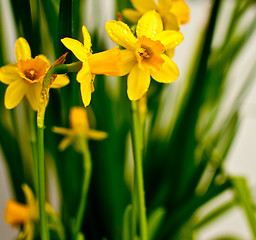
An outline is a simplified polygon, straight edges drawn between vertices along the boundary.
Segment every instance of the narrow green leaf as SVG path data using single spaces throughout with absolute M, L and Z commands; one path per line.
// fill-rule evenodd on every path
M 246 179 L 241 177 L 232 177 L 231 180 L 239 202 L 240 202 L 241 206 L 243 209 L 252 232 L 253 239 L 256 239 L 256 220 L 255 209 L 255 205 L 253 201 L 251 193 L 248 187 Z
M 157 239 L 157 233 L 164 221 L 165 215 L 166 215 L 166 211 L 164 207 L 159 207 L 153 211 L 149 217 L 148 224 L 148 236 L 149 240 Z
M 132 206 L 130 203 L 125 210 L 123 222 L 123 238 L 121 239 L 126 240 L 132 240 Z

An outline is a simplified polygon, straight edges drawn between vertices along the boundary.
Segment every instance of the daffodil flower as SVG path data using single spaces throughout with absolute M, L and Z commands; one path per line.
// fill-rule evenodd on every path
M 92 54 L 91 45 L 91 38 L 85 26 L 83 26 L 82 29 L 83 37 L 84 41 L 83 44 L 77 40 L 71 38 L 67 38 L 61 39 L 62 43 L 70 50 L 71 50 L 76 57 L 82 62 L 82 68 L 78 73 L 76 79 L 80 84 L 80 88 L 83 102 L 85 107 L 88 106 L 91 100 L 91 93 L 94 91 L 93 82 L 96 74 L 102 74 L 114 76 L 122 76 L 122 70 L 121 51 L 117 47 L 109 50 L 94 54 Z
M 37 110 L 39 106 L 43 79 L 47 72 L 50 67 L 50 62 L 45 56 L 41 55 L 37 56 L 34 58 L 31 57 L 31 51 L 30 47 L 28 43 L 25 39 L 21 37 L 17 39 L 15 46 L 15 56 L 18 63 L 12 63 L 7 65 L 0 68 L 0 81 L 4 83 L 9 85 L 6 90 L 4 102 L 6 108 L 9 109 L 15 108 L 22 100 L 25 95 L 34 111 Z M 66 75 L 58 75 L 55 81 L 51 87 L 58 88 L 66 85 L 70 82 Z
M 113 20 L 106 23 L 106 30 L 111 40 L 125 48 L 122 52 L 122 57 L 124 64 L 124 74 L 129 73 L 127 83 L 127 92 L 130 100 L 139 100 L 147 91 L 150 84 L 150 76 L 157 81 L 163 83 L 170 83 L 176 80 L 179 75 L 179 70 L 176 64 L 172 60 L 172 59 L 165 54 L 163 54 L 166 50 L 173 49 L 183 41 L 183 36 L 181 32 L 170 30 L 163 31 L 163 25 L 159 14 L 155 10 L 149 11 L 142 16 L 138 22 L 136 30 L 137 40 L 128 26 L 128 25 L 120 21 Z
M 159 0 L 156 2 L 153 0 L 131 0 L 132 4 L 136 10 L 130 9 L 124 9 L 123 11 L 123 15 L 130 21 L 134 23 L 136 23 L 141 16 L 146 12 L 152 10 L 156 10 L 160 15 L 163 21 L 165 31 L 166 30 L 178 30 L 180 29 L 180 25 L 183 24 L 187 23 L 189 20 L 190 9 L 184 0 Z
M 81 138 L 88 140 L 88 139 L 101 140 L 105 139 L 108 136 L 106 132 L 94 130 L 89 128 L 89 123 L 88 121 L 86 109 L 82 107 L 72 107 L 70 110 L 69 120 L 70 122 L 70 128 L 54 127 L 53 126 L 53 131 L 56 133 L 64 135 L 65 137 L 61 142 L 58 148 L 62 151 L 66 149 L 70 144 L 74 144 L 75 147 L 77 151 L 80 151 L 79 142 Z
M 18 239 L 21 239 L 32 240 L 34 235 L 34 223 L 38 221 L 39 221 L 39 211 L 37 202 L 35 198 L 31 189 L 25 184 L 24 185 L 23 183 L 22 188 L 24 192 L 26 200 L 26 204 L 22 204 L 15 201 L 11 199 L 7 201 L 5 212 L 5 220 L 9 225 L 10 223 L 13 227 L 17 227 L 19 228 L 22 224 L 23 226 L 23 230 L 19 235 Z

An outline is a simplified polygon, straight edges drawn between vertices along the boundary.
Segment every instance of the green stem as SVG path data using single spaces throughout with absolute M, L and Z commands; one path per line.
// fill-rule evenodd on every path
M 131 134 L 132 138 L 132 142 L 134 161 L 134 180 L 136 184 L 137 193 L 139 217 L 140 235 L 140 239 L 143 240 L 147 240 L 147 226 L 146 211 L 144 195 L 143 171 L 142 164 L 142 160 L 143 148 L 141 132 L 139 119 L 138 116 L 138 111 L 137 102 L 133 101 L 131 101 L 132 119 L 132 130 Z
M 48 87 L 48 84 L 50 79 L 53 73 L 54 74 L 62 74 L 70 72 L 77 72 L 81 69 L 82 65 L 83 64 L 79 61 L 80 62 L 76 62 L 68 64 L 60 64 L 53 67 L 48 71 L 45 77 L 45 87 Z
M 39 204 L 40 218 L 41 238 L 43 240 L 49 240 L 49 235 L 47 223 L 47 218 L 45 210 L 45 171 L 44 152 L 44 127 L 39 127 L 37 128 L 38 138 L 38 151 L 39 155 L 38 160 L 38 184 Z
M 218 217 L 222 215 L 229 210 L 234 206 L 238 203 L 237 202 L 233 200 L 231 201 L 226 203 L 214 210 L 208 214 L 201 220 L 198 223 L 194 224 L 196 225 L 192 228 L 197 231 L 209 223 L 212 222 Z
M 34 168 L 34 174 L 36 195 L 38 198 L 38 157 L 37 138 L 36 134 L 35 117 L 35 113 L 31 108 L 27 102 L 25 106 L 26 114 L 29 127 L 29 134 L 31 147 L 32 153 L 33 162 Z
M 82 191 L 80 201 L 78 208 L 77 214 L 73 230 L 73 235 L 76 237 L 79 233 L 81 229 L 82 224 L 86 206 L 87 201 L 87 197 L 89 189 L 90 182 L 92 170 L 92 162 L 87 140 L 81 137 L 79 140 L 83 156 L 83 157 L 84 177 L 82 185 Z
M 137 229 L 137 198 L 138 200 L 137 195 L 137 190 L 136 181 L 134 181 L 133 187 L 132 204 L 132 227 L 131 229 L 132 233 L 131 237 L 132 235 L 132 240 L 135 240 L 136 239 Z

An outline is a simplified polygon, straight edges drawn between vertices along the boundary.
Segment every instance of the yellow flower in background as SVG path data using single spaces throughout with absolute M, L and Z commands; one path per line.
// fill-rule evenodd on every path
M 15 46 L 15 56 L 18 63 L 12 63 L 7 65 L 0 68 L 0 81 L 4 83 L 9 85 L 6 90 L 4 102 L 6 108 L 9 109 L 15 108 L 22 100 L 25 95 L 34 111 L 37 110 L 39 106 L 40 101 L 40 97 L 42 86 L 42 82 L 47 72 L 50 67 L 50 62 L 45 56 L 41 55 L 37 56 L 34 58 L 31 57 L 31 50 L 29 45 L 25 39 L 21 37 L 17 39 Z M 70 82 L 66 75 L 58 75 L 54 83 L 51 87 L 58 88 L 66 85 Z
M 25 184 L 24 185 L 23 183 L 22 188 L 24 192 L 26 200 L 26 204 L 21 204 L 11 199 L 7 201 L 5 212 L 5 221 L 13 226 L 19 228 L 22 224 L 23 226 L 23 230 L 19 235 L 18 239 L 22 239 L 31 240 L 33 239 L 34 231 L 34 223 L 38 221 L 39 221 L 39 211 L 37 202 L 35 198 L 31 189 Z
M 79 144 L 77 140 L 81 138 L 87 139 L 102 140 L 106 138 L 108 136 L 106 132 L 94 130 L 89 128 L 89 124 L 86 109 L 82 107 L 73 107 L 70 109 L 69 120 L 70 124 L 70 128 L 54 127 L 53 126 L 53 131 L 56 133 L 64 135 L 65 137 L 61 142 L 58 148 L 62 151 L 66 149 L 70 144 L 74 144 L 74 145 L 78 151 L 80 151 L 79 146 Z
M 179 70 L 176 64 L 164 52 L 167 50 L 172 50 L 183 41 L 183 36 L 181 32 L 170 30 L 163 31 L 163 25 L 159 14 L 155 10 L 149 11 L 142 16 L 138 22 L 136 30 L 137 40 L 128 26 L 128 25 L 120 21 L 108 21 L 106 24 L 106 30 L 111 40 L 127 49 L 122 51 L 122 56 L 124 67 L 124 74 L 129 73 L 127 81 L 127 92 L 130 100 L 139 100 L 147 91 L 150 84 L 150 76 L 157 81 L 163 83 L 170 83 L 176 80 L 179 75 Z
M 134 23 L 136 23 L 143 14 L 148 11 L 152 10 L 156 10 L 160 15 L 163 21 L 164 29 L 167 30 L 178 30 L 180 29 L 180 25 L 183 24 L 187 23 L 189 20 L 190 9 L 184 0 L 158 0 L 157 3 L 153 0 L 131 0 L 131 1 L 133 5 L 136 10 L 130 9 L 124 9 L 123 11 L 123 15 L 130 21 Z
M 83 37 L 84 41 L 83 44 L 77 40 L 71 38 L 67 38 L 61 39 L 62 43 L 70 50 L 71 50 L 76 57 L 82 62 L 82 68 L 78 73 L 76 78 L 80 85 L 82 99 L 85 107 L 88 106 L 91 100 L 91 93 L 94 91 L 93 82 L 96 74 L 102 74 L 114 76 L 122 76 L 122 70 L 121 51 L 117 47 L 109 50 L 94 54 L 92 54 L 91 45 L 91 38 L 85 26 L 83 26 L 82 29 Z

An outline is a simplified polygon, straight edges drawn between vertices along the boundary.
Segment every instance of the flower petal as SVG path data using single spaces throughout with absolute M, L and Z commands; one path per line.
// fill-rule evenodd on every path
M 136 39 L 128 25 L 120 21 L 110 20 L 112 21 L 108 21 L 105 26 L 106 30 L 107 33 L 110 39 L 117 44 L 126 48 L 130 50 L 135 50 L 136 44 Z
M 137 62 L 137 60 L 133 51 L 127 50 L 121 50 L 121 57 L 123 64 L 123 70 L 122 75 L 125 75 L 129 73 Z
M 156 4 L 154 0 L 131 0 L 132 4 L 134 7 L 136 9 L 142 13 L 146 12 L 150 10 L 156 9 Z
M 72 51 L 75 56 L 81 61 L 83 62 L 84 61 L 87 59 L 87 53 L 88 53 L 86 49 L 83 45 L 82 43 L 77 40 L 70 38 L 66 38 L 68 37 L 61 39 L 61 41 L 65 46 L 67 48 Z
M 138 24 L 136 30 L 137 36 L 140 37 L 145 36 L 153 40 L 155 40 L 156 36 L 161 32 L 163 31 L 163 24 L 160 16 L 154 9 L 153 11 L 149 11 L 144 14 L 143 15 L 138 22 Z
M 169 11 L 169 10 L 173 4 L 173 0 L 159 0 L 157 1 L 158 3 L 158 7 L 160 12 L 165 12 Z
M 39 83 L 35 83 L 30 85 L 28 90 L 26 94 L 26 96 L 31 106 L 35 111 L 38 110 L 40 102 L 40 99 L 42 87 L 42 82 L 37 82 Z
M 158 34 L 157 39 L 158 40 L 165 46 L 165 49 L 175 48 L 178 45 L 183 41 L 184 37 L 182 33 L 177 31 L 169 30 L 165 30 L 167 31 L 162 31 L 162 32 Z
M 87 79 L 89 80 L 83 81 L 80 85 L 80 89 L 82 97 L 82 100 L 85 107 L 86 107 L 90 104 L 91 98 L 92 87 L 91 83 L 91 79 Z
M 28 43 L 24 38 L 21 37 L 17 39 L 15 46 L 15 56 L 17 61 L 19 61 L 21 59 L 25 60 L 27 59 L 31 59 L 31 51 L 30 47 Z
M 51 62 L 50 61 L 45 55 L 41 54 L 36 57 L 38 57 L 47 63 L 49 67 L 51 66 Z
M 150 71 L 150 73 L 153 79 L 159 82 L 164 83 L 169 83 L 173 82 L 178 78 L 179 74 L 179 70 L 177 66 L 173 61 L 172 59 L 171 59 L 167 56 L 163 54 L 162 56 L 165 61 L 161 68 L 158 72 Z
M 173 1 L 173 5 L 171 9 L 171 12 L 175 15 L 176 15 L 179 20 L 181 24 L 184 24 L 188 22 L 190 18 L 189 13 L 190 15 L 190 10 L 188 5 L 186 4 L 184 0 L 176 0 L 178 1 Z
M 62 139 L 58 147 L 60 151 L 64 151 L 68 146 L 72 144 L 73 140 L 73 138 L 71 137 L 66 137 Z
M 69 79 L 67 75 L 65 74 L 59 74 L 54 81 L 51 86 L 51 88 L 60 88 L 67 85 L 68 83 L 69 85 Z
M 69 128 L 57 127 L 55 125 L 52 129 L 52 131 L 58 134 L 71 136 L 75 134 L 74 132 L 75 131 Z
M 28 89 L 29 85 L 22 79 L 18 79 L 10 84 L 7 88 L 5 94 L 4 104 L 7 109 L 11 109 L 15 107 L 20 103 Z
M 179 31 L 180 29 L 180 22 L 177 16 L 172 13 L 168 13 L 163 16 L 164 29 L 167 30 L 174 30 Z
M 13 63 L 9 64 L 0 68 L 0 81 L 6 84 L 9 84 L 14 81 L 19 79 L 20 77 L 17 70 L 17 65 L 16 63 Z
M 134 23 L 136 23 L 142 15 L 141 12 L 131 9 L 124 9 L 122 12 L 123 16 L 131 22 Z
M 87 62 L 83 62 L 82 67 L 78 73 L 76 77 L 77 81 L 80 83 L 93 78 L 92 77 L 92 76 L 89 63 Z
M 136 100 L 140 99 L 147 91 L 149 87 L 150 83 L 150 74 L 147 72 L 149 71 L 145 71 L 140 68 L 139 67 L 137 63 L 132 69 L 129 75 L 128 74 L 127 84 L 127 88 L 128 98 L 133 101 Z
M 86 48 L 87 52 L 90 52 L 91 50 L 91 46 L 92 46 L 91 42 L 91 38 L 89 33 L 86 27 L 84 25 L 82 28 L 83 39 L 84 41 L 84 47 Z
M 89 129 L 86 134 L 86 136 L 90 139 L 98 140 L 102 140 L 108 137 L 108 134 L 106 132 L 94 130 L 93 129 Z

